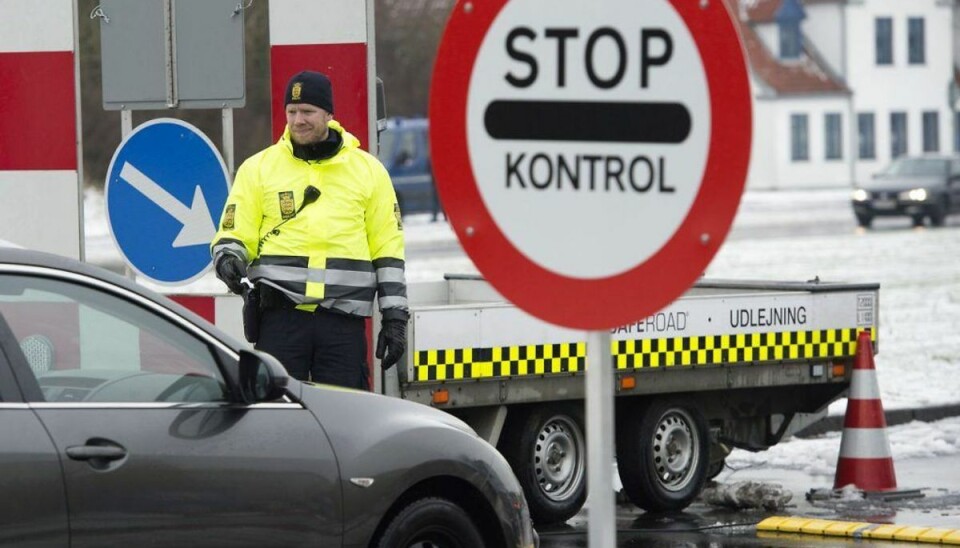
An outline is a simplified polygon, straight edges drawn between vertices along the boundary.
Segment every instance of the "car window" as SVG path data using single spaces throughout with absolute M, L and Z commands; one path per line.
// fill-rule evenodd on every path
M 947 160 L 931 159 L 907 158 L 909 159 L 899 159 L 893 162 L 884 172 L 888 175 L 917 176 L 926 176 L 943 175 L 947 173 L 948 165 Z
M 424 156 L 428 162 L 431 157 L 431 153 L 430 148 L 428 131 L 424 130 L 424 131 L 420 132 L 421 136 L 422 146 L 424 150 Z
M 956 160 L 952 160 L 951 163 L 951 176 L 956 176 L 960 175 L 960 159 Z
M 226 388 L 215 357 L 206 343 L 156 313 L 110 293 L 67 281 L 32 276 L 0 275 L 0 312 L 19 343 L 20 350 L 41 388 L 45 401 L 60 402 L 202 402 L 226 400 Z
M 413 131 L 402 131 L 399 137 L 399 141 L 395 158 L 395 162 L 400 165 L 406 165 L 412 163 L 417 156 L 417 134 Z
M 394 153 L 394 148 L 396 140 L 396 133 L 392 130 L 385 130 L 380 134 L 379 151 L 378 153 L 379 159 L 384 165 L 388 169 L 392 166 L 392 162 Z

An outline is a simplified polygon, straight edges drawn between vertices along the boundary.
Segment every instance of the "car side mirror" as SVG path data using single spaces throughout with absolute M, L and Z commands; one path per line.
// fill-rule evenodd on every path
M 273 401 L 283 396 L 289 380 L 287 372 L 276 358 L 265 353 L 248 350 L 241 350 L 240 354 L 239 369 L 240 399 L 244 404 L 251 404 L 263 401 Z

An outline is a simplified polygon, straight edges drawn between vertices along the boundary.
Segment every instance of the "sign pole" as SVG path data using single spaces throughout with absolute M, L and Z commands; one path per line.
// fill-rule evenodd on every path
M 232 184 L 232 179 L 235 174 L 234 131 L 234 124 L 233 109 L 225 106 L 221 111 L 222 125 L 222 143 L 227 170 Z
M 588 455 L 588 499 L 589 503 L 588 546 L 595 548 L 613 548 L 616 542 L 616 513 L 612 471 L 615 419 L 613 409 L 613 375 L 611 351 L 611 335 L 609 330 L 587 332 L 586 349 L 587 353 L 586 388 L 586 419 Z

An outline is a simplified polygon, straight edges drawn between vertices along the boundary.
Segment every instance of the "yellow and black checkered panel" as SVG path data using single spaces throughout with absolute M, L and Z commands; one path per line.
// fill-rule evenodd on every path
M 627 340 L 615 341 L 613 345 L 613 362 L 617 369 L 635 369 L 665 367 L 714 365 L 757 362 L 845 357 L 853 356 L 856 351 L 858 328 L 805 331 L 686 337 L 665 339 Z
M 773 361 L 852 357 L 855 353 L 859 328 L 824 330 L 627 340 L 613 341 L 611 350 L 615 367 L 620 370 L 668 367 L 684 367 Z M 415 352 L 415 378 L 417 382 L 560 374 L 582 372 L 585 368 L 586 343 L 572 343 L 464 349 L 422 350 Z M 871 339 L 876 340 L 876 330 L 872 329 Z
M 464 349 L 432 350 L 423 350 L 415 352 L 416 381 L 474 379 L 536 375 L 574 373 L 584 370 L 586 353 L 584 342 L 572 343 Z

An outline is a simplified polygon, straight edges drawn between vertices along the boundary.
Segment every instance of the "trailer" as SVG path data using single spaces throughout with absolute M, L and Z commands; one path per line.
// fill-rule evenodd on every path
M 876 352 L 877 342 L 879 284 L 872 283 L 780 282 L 700 280 L 673 304 L 649 317 L 612 330 L 611 359 L 615 370 L 616 461 L 626 496 L 639 507 L 652 512 L 684 509 L 698 496 L 706 480 L 718 474 L 733 447 L 762 451 L 824 412 L 830 403 L 844 396 L 849 386 L 859 332 L 869 331 Z M 580 511 L 586 496 L 586 440 L 584 422 L 586 332 L 546 324 L 507 302 L 481 277 L 448 275 L 441 281 L 411 284 L 407 289 L 412 312 L 405 360 L 378 379 L 378 391 L 441 409 L 465 420 L 506 457 L 520 480 L 537 524 L 565 521 Z

